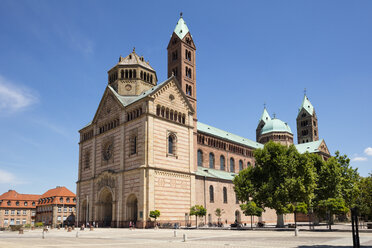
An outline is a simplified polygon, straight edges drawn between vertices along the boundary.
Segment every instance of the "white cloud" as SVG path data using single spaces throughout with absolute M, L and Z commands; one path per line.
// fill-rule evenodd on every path
M 37 94 L 31 90 L 25 87 L 19 85 L 15 85 L 15 84 L 7 80 L 0 75 L 0 111 L 11 111 L 9 112 L 19 111 L 37 102 L 38 100 Z
M 351 160 L 353 161 L 367 161 L 367 158 L 365 157 L 356 157 Z
M 367 147 L 364 151 L 364 153 L 368 156 L 372 156 L 372 147 Z
M 11 173 L 0 169 L 0 184 L 12 184 L 16 183 L 16 177 L 15 175 Z

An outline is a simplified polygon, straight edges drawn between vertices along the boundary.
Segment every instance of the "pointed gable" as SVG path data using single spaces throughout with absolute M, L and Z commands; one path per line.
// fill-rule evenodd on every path
M 111 113 L 115 113 L 118 112 L 124 107 L 117 97 L 113 92 L 114 90 L 109 86 L 107 86 L 99 105 L 92 122 L 93 123 L 97 122 L 98 119 L 102 119 L 107 118 L 105 117 L 113 114 Z
M 304 95 L 304 100 L 303 98 L 302 104 L 299 110 L 299 114 L 298 114 L 299 116 L 302 112 L 302 110 L 304 110 L 309 114 L 312 116 L 313 116 L 314 112 L 314 108 L 313 106 L 306 95 Z
M 174 32 L 181 40 L 185 37 L 188 32 L 189 34 L 189 30 L 182 16 L 182 13 L 180 17 L 180 18 L 177 23 L 176 28 L 175 26 Z
M 178 102 L 181 102 L 184 106 L 188 112 L 194 113 L 194 110 L 190 102 L 185 94 L 181 88 L 175 76 L 173 76 L 166 80 L 163 84 L 162 82 L 161 87 L 159 87 L 151 93 L 151 96 L 157 99 L 164 96 L 164 102 L 166 102 L 171 105 L 173 105 Z M 173 97 L 175 98 L 173 99 L 169 99 Z
M 266 123 L 270 120 L 271 120 L 271 118 L 266 108 L 267 107 L 265 107 L 262 114 L 260 119 L 259 122 L 259 124 L 262 120 L 265 124 Z

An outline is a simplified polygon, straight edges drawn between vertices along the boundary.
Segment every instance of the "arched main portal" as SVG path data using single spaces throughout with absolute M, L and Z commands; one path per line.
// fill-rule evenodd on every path
M 129 196 L 127 200 L 127 221 L 137 222 L 137 218 L 138 218 L 137 214 L 138 210 L 138 202 L 136 196 L 133 194 Z
M 113 199 L 112 194 L 109 189 L 106 188 L 101 191 L 99 199 L 100 205 L 100 220 L 102 224 L 100 224 L 104 227 L 109 227 L 111 226 L 112 218 L 112 211 Z

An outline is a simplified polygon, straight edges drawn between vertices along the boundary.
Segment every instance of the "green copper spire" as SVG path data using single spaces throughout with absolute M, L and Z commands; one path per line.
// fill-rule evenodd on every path
M 264 110 L 259 121 L 260 122 L 261 120 L 265 122 L 263 123 L 265 123 L 270 120 L 271 120 L 271 118 L 268 112 L 267 111 L 266 107 L 264 107 Z
M 302 104 L 299 110 L 300 113 L 302 109 L 304 109 L 312 116 L 314 112 L 314 108 L 313 106 L 307 97 L 305 93 L 304 98 Z
M 174 33 L 176 33 L 178 37 L 182 40 L 189 31 L 189 30 L 182 16 L 182 11 L 180 14 L 180 19 L 178 21 L 176 26 L 174 30 Z

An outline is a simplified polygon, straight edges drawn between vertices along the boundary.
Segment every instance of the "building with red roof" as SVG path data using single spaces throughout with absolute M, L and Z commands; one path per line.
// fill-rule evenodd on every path
M 3 193 L 0 197 L 0 228 L 7 227 L 11 225 L 22 225 L 29 224 L 33 225 L 35 221 L 37 204 L 40 197 L 40 195 L 32 194 L 21 194 L 12 189 L 7 192 Z
M 63 186 L 56 186 L 58 187 L 49 190 L 39 197 L 37 204 L 36 213 L 36 221 L 41 222 L 45 225 L 57 226 L 63 224 L 63 221 L 69 218 L 74 220 L 76 212 L 76 195 L 65 187 Z

